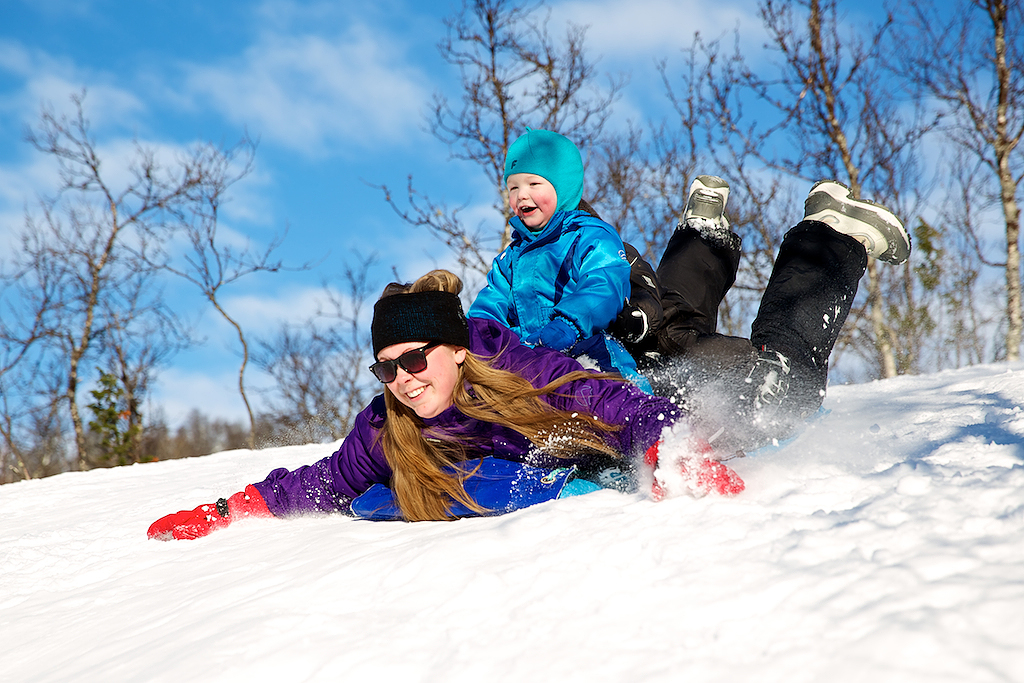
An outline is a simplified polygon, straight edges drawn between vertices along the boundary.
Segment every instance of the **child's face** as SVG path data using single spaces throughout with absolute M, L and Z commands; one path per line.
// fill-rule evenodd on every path
M 520 218 L 526 227 L 532 231 L 538 231 L 544 227 L 550 219 L 557 206 L 557 194 L 552 184 L 541 176 L 527 173 L 517 173 L 511 175 L 506 179 L 510 205 L 516 216 Z

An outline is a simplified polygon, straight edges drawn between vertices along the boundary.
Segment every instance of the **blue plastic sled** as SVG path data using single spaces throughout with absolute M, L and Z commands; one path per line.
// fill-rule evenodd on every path
M 537 468 L 506 460 L 489 457 L 462 462 L 444 469 L 454 474 L 459 471 L 472 473 L 463 482 L 466 491 L 475 502 L 487 510 L 484 515 L 499 515 L 555 499 L 564 494 L 569 495 L 577 493 L 570 484 L 576 476 L 576 467 L 562 468 L 552 470 Z M 381 484 L 374 484 L 370 489 L 352 501 L 351 510 L 358 517 L 371 520 L 403 520 L 391 489 Z M 450 511 L 456 517 L 481 516 L 458 501 L 453 501 Z

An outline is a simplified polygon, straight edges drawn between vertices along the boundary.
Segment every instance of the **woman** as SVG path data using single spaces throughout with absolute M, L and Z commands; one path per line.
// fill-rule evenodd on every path
M 363 515 L 366 507 L 356 500 L 369 492 L 378 507 L 382 487 L 392 496 L 401 517 L 409 521 L 447 519 L 466 514 L 504 511 L 559 496 L 581 469 L 595 470 L 623 456 L 628 464 L 660 439 L 663 428 L 678 418 L 679 412 L 669 399 L 650 395 L 618 377 L 583 370 L 577 362 L 554 350 L 524 346 L 511 330 L 493 320 L 466 319 L 460 302 L 461 280 L 447 271 L 432 271 L 409 286 L 391 284 L 375 306 L 372 327 L 373 350 L 377 360 L 370 368 L 387 389 L 356 417 L 354 427 L 337 452 L 319 462 L 293 471 L 275 469 L 266 479 L 225 500 L 161 518 L 149 529 L 150 538 L 195 538 L 243 517 L 338 512 Z M 511 482 L 525 482 L 494 506 L 481 504 L 489 495 L 479 487 L 509 491 Z

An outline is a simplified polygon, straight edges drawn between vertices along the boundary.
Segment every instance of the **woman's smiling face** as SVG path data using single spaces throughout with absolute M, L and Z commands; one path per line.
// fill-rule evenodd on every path
M 399 366 L 395 380 L 385 385 L 400 403 L 410 408 L 421 418 L 430 418 L 435 417 L 452 405 L 454 390 L 460 378 L 459 366 L 464 362 L 467 352 L 465 348 L 448 345 L 441 345 L 427 350 L 427 368 L 412 375 Z M 420 348 L 426 345 L 426 341 L 398 343 L 384 348 L 378 354 L 378 361 L 394 360 L 407 351 Z

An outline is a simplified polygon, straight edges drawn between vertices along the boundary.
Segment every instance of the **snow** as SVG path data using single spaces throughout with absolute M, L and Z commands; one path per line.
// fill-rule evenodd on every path
M 341 517 L 247 520 L 197 541 L 147 541 L 148 524 L 164 514 L 214 501 L 264 477 L 274 467 L 307 464 L 334 451 L 334 444 L 219 453 L 213 456 L 64 475 L 0 486 L 0 679 L 12 681 L 588 681 L 1023 681 L 1024 663 L 1024 364 L 1001 364 L 829 389 L 825 413 L 788 445 L 731 463 L 748 485 L 737 498 L 679 496 L 661 502 L 609 491 L 556 501 L 501 517 L 418 524 L 367 522 Z

